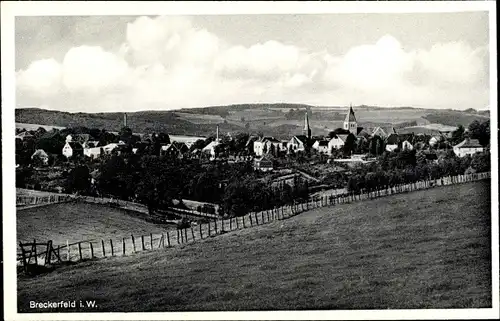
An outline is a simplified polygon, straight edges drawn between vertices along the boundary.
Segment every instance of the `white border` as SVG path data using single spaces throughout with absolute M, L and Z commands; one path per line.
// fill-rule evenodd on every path
M 3 214 L 4 292 L 4 320 L 135 320 L 139 319 L 158 320 L 166 319 L 177 320 L 205 320 L 209 319 L 230 320 L 238 320 L 251 319 L 255 320 L 286 319 L 302 320 L 311 319 L 323 320 L 328 319 L 377 319 L 498 319 L 500 315 L 499 300 L 498 195 L 498 167 L 497 132 L 498 116 L 497 111 L 496 10 L 494 1 L 478 1 L 456 2 L 451 1 L 371 2 L 223 2 L 116 2 L 47 2 L 1 2 L 1 13 L 2 109 L 2 124 Z M 14 153 L 7 152 L 14 150 L 15 121 L 14 116 L 15 97 L 14 44 L 14 16 L 72 15 L 151 15 L 166 14 L 170 15 L 221 14 L 274 14 L 297 13 L 309 14 L 318 13 L 352 13 L 457 12 L 462 11 L 489 11 L 490 25 L 490 90 L 492 176 L 492 245 L 493 309 L 380 310 L 324 311 L 231 312 L 149 313 L 66 313 L 17 314 L 17 284 L 14 260 L 16 254 L 15 237 L 16 224 L 15 219 L 15 189 L 12 183 L 15 164 Z

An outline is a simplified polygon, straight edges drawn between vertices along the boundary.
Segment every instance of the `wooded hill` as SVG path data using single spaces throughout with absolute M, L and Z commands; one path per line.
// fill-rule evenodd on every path
M 282 137 L 287 137 L 302 132 L 304 112 L 308 111 L 312 129 L 314 134 L 321 135 L 341 126 L 348 107 L 319 107 L 302 104 L 293 104 L 279 103 L 277 104 L 246 104 L 183 109 L 166 111 L 143 111 L 127 113 L 128 117 L 128 126 L 135 132 L 141 133 L 162 132 L 181 135 L 188 135 L 207 136 L 215 134 L 216 124 L 220 127 L 221 133 L 242 131 Z M 361 126 L 377 126 L 396 125 L 406 123 L 421 125 L 436 123 L 452 126 L 462 125 L 466 126 L 474 120 L 482 122 L 489 118 L 489 111 L 478 111 L 471 109 L 464 111 L 429 109 L 406 107 L 391 107 L 353 106 L 358 122 Z M 123 124 L 123 112 L 105 113 L 72 113 L 33 108 L 21 108 L 15 110 L 15 119 L 17 123 L 22 123 L 69 127 L 83 126 L 90 128 L 104 128 L 109 131 L 119 131 Z

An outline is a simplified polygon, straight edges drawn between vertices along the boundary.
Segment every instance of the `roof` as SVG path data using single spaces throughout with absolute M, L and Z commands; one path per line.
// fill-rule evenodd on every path
M 213 141 L 211 142 L 206 146 L 201 150 L 207 151 L 205 150 L 209 150 L 219 145 L 221 143 L 217 141 Z
M 32 137 L 34 136 L 27 131 L 23 131 L 25 132 L 20 133 L 17 135 L 15 136 L 20 137 Z
M 318 140 L 317 143 L 318 141 L 318 146 L 328 146 L 329 141 L 325 140 Z
M 349 135 L 350 134 L 341 134 L 336 136 L 344 142 L 346 142 L 347 138 Z
M 479 142 L 477 139 L 465 139 L 465 140 L 453 147 L 456 148 L 483 148 L 483 147 Z
M 280 141 L 273 137 L 269 136 L 265 136 L 261 137 L 258 141 L 260 142 L 264 142 L 268 141 L 272 143 L 280 143 Z
M 67 142 L 73 150 L 78 149 L 83 149 L 83 148 L 81 144 L 77 142 Z
M 295 138 L 304 144 L 307 142 L 307 136 L 303 135 L 296 135 L 291 139 Z
M 356 120 L 353 109 L 352 110 L 352 106 L 351 105 L 347 114 L 344 122 L 356 122 Z
M 31 157 L 37 156 L 40 157 L 48 157 L 48 154 L 42 149 L 37 149 L 32 155 Z
M 393 133 L 394 134 L 390 134 L 386 139 L 386 144 L 394 145 L 398 144 L 399 140 L 399 136 L 398 135 Z

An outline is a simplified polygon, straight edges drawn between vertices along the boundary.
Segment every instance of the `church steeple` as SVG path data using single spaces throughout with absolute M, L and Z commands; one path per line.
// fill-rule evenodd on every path
M 352 108 L 352 104 L 351 104 L 348 112 L 345 119 L 344 124 L 344 128 L 345 130 L 349 130 L 352 133 L 356 134 L 357 128 L 357 123 L 356 118 L 354 112 Z
M 311 129 L 309 123 L 308 114 L 306 110 L 305 117 L 305 121 L 303 130 L 303 134 L 309 139 L 311 138 Z

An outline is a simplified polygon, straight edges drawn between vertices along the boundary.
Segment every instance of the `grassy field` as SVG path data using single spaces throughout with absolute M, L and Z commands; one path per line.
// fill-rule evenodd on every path
M 33 278 L 20 276 L 18 280 L 18 307 L 20 312 L 38 312 L 29 309 L 29 301 L 66 300 L 96 300 L 97 307 L 91 311 L 172 311 L 322 309 L 449 308 L 470 308 L 491 307 L 490 182 L 484 181 L 444 187 L 310 211 L 289 219 L 222 235 L 199 243 L 122 258 L 111 258 L 60 268 L 51 273 Z
M 55 245 L 61 245 L 66 244 L 67 239 L 69 243 L 86 240 L 96 240 L 113 238 L 118 239 L 122 237 L 129 237 L 132 233 L 145 235 L 151 233 L 164 231 L 166 229 L 157 225 L 145 221 L 124 210 L 103 205 L 84 203 L 73 204 L 71 203 L 64 203 L 40 207 L 18 210 L 16 214 L 17 218 L 17 240 L 26 242 L 35 239 L 41 242 L 52 240 Z

